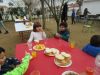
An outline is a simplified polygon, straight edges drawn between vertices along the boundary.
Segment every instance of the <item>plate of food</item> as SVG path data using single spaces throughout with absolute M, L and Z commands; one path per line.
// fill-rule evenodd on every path
M 45 45 L 43 44 L 35 44 L 37 45 L 33 46 L 33 49 L 37 51 L 45 50 Z
M 60 54 L 56 54 L 55 57 L 54 62 L 57 66 L 62 67 L 68 67 L 72 65 L 71 55 L 64 52 Z
M 61 74 L 63 75 L 79 75 L 77 72 L 73 71 L 66 71 Z
M 55 48 L 46 48 L 44 52 L 45 55 L 50 56 L 55 56 L 55 54 L 59 54 L 59 50 Z
M 54 62 L 57 66 L 62 67 L 68 67 L 72 65 L 72 61 L 70 59 L 70 63 L 66 64 L 68 63 L 62 63 L 64 64 L 57 62 L 54 58 Z

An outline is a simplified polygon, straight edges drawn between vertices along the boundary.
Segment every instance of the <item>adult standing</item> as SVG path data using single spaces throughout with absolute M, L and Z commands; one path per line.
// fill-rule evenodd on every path
M 88 18 L 88 14 L 92 14 L 88 11 L 88 8 L 85 8 L 84 11 L 83 16 L 84 14 L 84 24 L 87 24 Z
M 1 30 L 1 26 L 5 31 L 4 35 L 5 34 L 9 33 L 8 32 L 8 31 L 4 25 L 2 15 L 0 12 L 0 33 L 2 33 Z
M 81 13 L 79 8 L 76 13 L 76 22 L 80 22 L 80 17 Z
M 75 9 L 72 9 L 72 13 L 71 17 L 72 21 L 72 24 L 75 24 Z
M 61 16 L 61 22 L 66 22 L 68 18 L 67 14 L 68 10 L 68 6 L 67 1 L 64 5 L 63 10 Z

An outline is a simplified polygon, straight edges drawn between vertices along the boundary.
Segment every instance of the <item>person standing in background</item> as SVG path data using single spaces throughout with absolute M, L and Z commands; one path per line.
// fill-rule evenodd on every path
M 67 1 L 64 5 L 63 10 L 61 16 L 61 22 L 66 22 L 68 19 L 67 13 L 68 11 L 68 6 Z
M 72 24 L 75 24 L 75 9 L 72 9 L 72 13 L 71 17 L 72 21 Z
M 76 21 L 77 23 L 80 22 L 80 17 L 81 13 L 79 8 L 76 13 Z
M 0 12 L 0 33 L 2 33 L 1 30 L 1 26 L 5 31 L 4 35 L 5 34 L 9 33 L 8 32 L 8 31 L 4 25 L 2 15 Z
M 84 24 L 87 24 L 88 20 L 88 14 L 91 14 L 86 7 L 84 10 L 83 16 L 84 14 Z

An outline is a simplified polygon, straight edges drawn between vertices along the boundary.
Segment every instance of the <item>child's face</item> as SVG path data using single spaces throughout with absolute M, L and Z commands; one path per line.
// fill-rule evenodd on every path
M 40 32 L 42 28 L 43 27 L 38 27 L 36 28 L 37 32 Z
M 59 30 L 60 28 L 60 31 L 64 31 L 66 28 L 64 26 L 60 26 Z
M 6 57 L 4 52 L 0 53 L 0 65 L 4 64 Z

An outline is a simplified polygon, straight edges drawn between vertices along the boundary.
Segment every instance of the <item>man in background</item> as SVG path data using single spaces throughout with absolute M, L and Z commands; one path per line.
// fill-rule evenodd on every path
M 68 10 L 68 6 L 67 2 L 66 2 L 63 7 L 62 13 L 61 16 L 61 22 L 66 22 L 68 18 L 67 14 Z
M 5 31 L 4 35 L 5 34 L 9 33 L 8 32 L 8 31 L 4 25 L 2 15 L 0 12 L 0 33 L 2 33 L 1 30 L 1 26 Z

